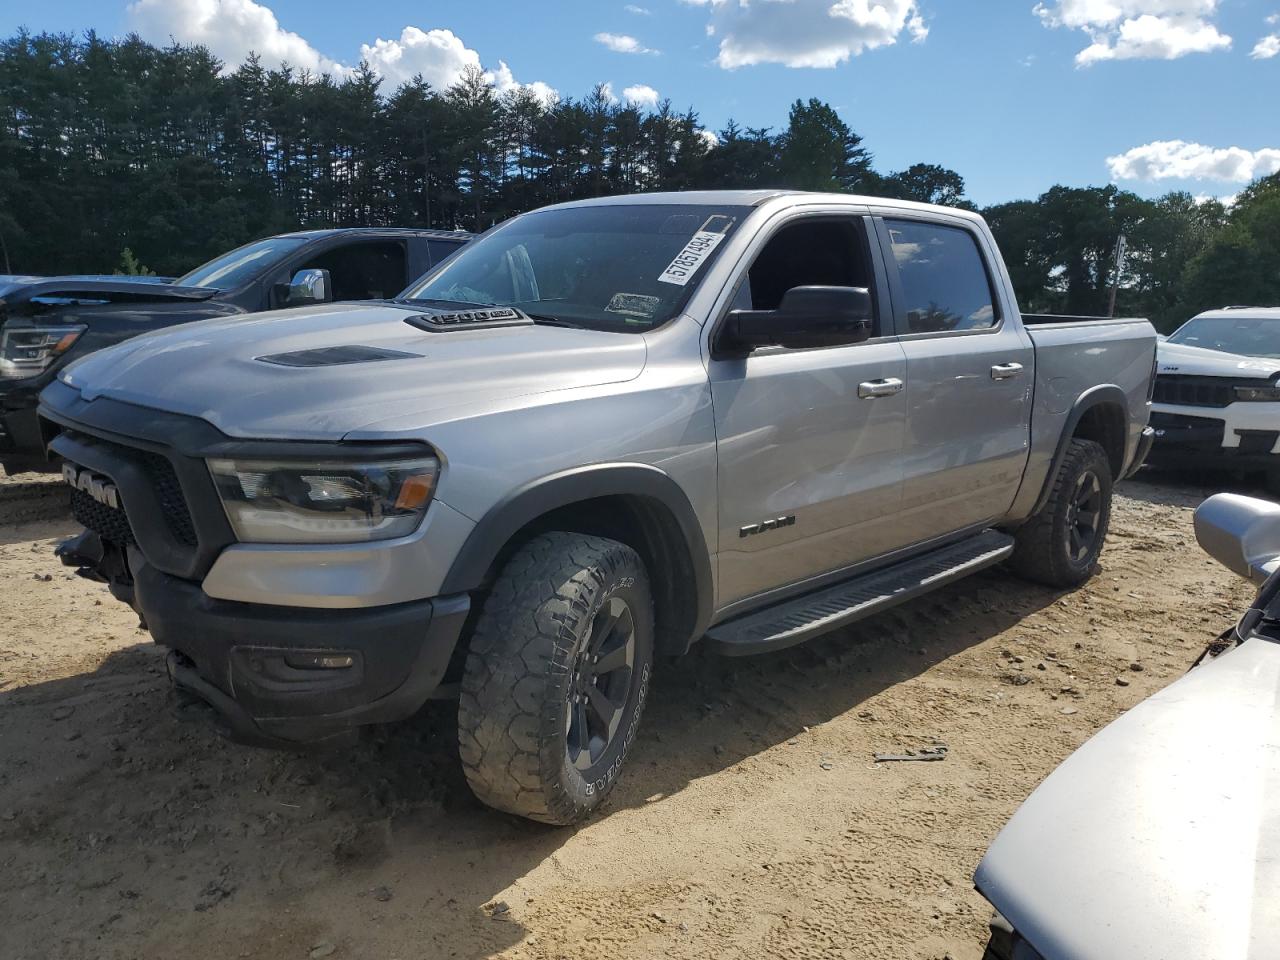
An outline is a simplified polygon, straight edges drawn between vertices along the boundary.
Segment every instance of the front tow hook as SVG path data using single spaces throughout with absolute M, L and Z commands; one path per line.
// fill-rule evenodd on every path
M 79 534 L 60 543 L 55 550 L 55 555 L 64 566 L 75 568 L 78 575 L 93 581 L 105 583 L 108 579 L 99 571 L 105 556 L 105 550 L 99 536 L 93 531 L 85 530 Z

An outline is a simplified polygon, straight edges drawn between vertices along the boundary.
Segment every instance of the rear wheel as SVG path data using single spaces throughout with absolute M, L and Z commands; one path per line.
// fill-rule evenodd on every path
M 648 573 L 633 549 L 610 539 L 567 533 L 547 533 L 530 540 L 504 567 L 482 608 L 470 644 L 461 689 L 459 713 L 460 754 L 470 787 L 489 806 L 542 822 L 567 825 L 588 816 L 613 788 L 638 727 L 652 667 L 653 617 Z
M 1078 586 L 1091 576 L 1104 543 L 1110 518 L 1113 483 L 1110 462 L 1104 449 L 1095 441 L 1072 439 L 1055 478 L 1049 498 L 1039 513 L 1018 529 L 1011 566 L 1024 577 L 1055 587 Z

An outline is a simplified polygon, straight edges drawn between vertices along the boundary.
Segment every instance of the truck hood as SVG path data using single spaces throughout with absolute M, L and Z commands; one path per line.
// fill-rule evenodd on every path
M 977 888 L 1047 960 L 1152 960 L 1175 957 L 1256 960 L 1274 957 L 1280 938 L 1280 644 L 1254 637 L 1238 648 L 1194 670 L 1112 723 L 1071 756 L 1029 797 L 994 842 L 974 875 Z
M 527 395 L 620 382 L 636 378 L 645 364 L 646 348 L 642 336 L 537 325 L 427 331 L 405 322 L 432 310 L 384 303 L 334 304 L 208 320 L 138 337 L 88 356 L 69 366 L 60 378 L 88 400 L 104 397 L 204 419 L 231 437 L 336 440 L 371 423 L 393 417 L 430 425 L 470 405 L 499 403 Z M 374 351 L 393 354 L 390 359 L 361 359 Z
M 25 305 L 38 298 L 45 300 L 82 300 L 114 302 L 197 301 L 210 299 L 219 292 L 212 288 L 180 286 L 171 282 L 171 278 L 155 277 L 89 275 L 77 276 L 41 277 L 5 275 L 0 277 L 0 303 L 11 309 Z
M 1248 357 L 1192 346 L 1161 341 L 1157 348 L 1158 373 L 1222 377 L 1270 379 L 1280 372 L 1280 359 Z

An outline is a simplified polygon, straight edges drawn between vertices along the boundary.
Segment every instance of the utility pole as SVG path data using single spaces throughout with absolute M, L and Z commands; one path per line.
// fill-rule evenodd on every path
M 1109 302 L 1107 315 L 1110 319 L 1115 316 L 1117 293 L 1123 266 L 1126 249 L 1126 236 L 1122 233 L 1118 238 L 1114 254 L 1113 277 L 1109 297 Z

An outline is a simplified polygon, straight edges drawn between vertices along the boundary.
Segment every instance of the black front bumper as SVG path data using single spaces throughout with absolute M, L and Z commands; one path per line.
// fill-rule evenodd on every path
M 1272 453 L 1280 431 L 1264 430 L 1236 430 L 1238 446 L 1223 447 L 1225 422 L 1219 419 L 1161 412 L 1152 413 L 1150 424 L 1156 434 L 1147 461 L 1150 465 L 1177 468 L 1235 469 L 1246 470 L 1280 466 L 1280 457 Z
M 445 677 L 469 608 L 469 597 L 458 595 L 361 609 L 323 609 L 225 601 L 208 597 L 200 586 L 215 559 L 234 539 L 205 462 L 209 456 L 278 456 L 284 446 L 290 456 L 343 456 L 346 445 L 233 440 L 203 420 L 101 398 L 90 402 L 66 384 L 54 383 L 42 395 L 43 434 L 79 479 L 71 494 L 73 514 L 87 530 L 59 549 L 64 562 L 109 585 L 114 596 L 134 606 L 157 642 L 171 649 L 170 670 L 176 683 L 216 708 L 237 740 L 279 745 L 330 740 L 348 735 L 359 725 L 404 719 L 417 711 Z M 385 447 L 361 445 L 362 454 Z
M 239 741 L 267 745 L 295 745 L 345 738 L 360 725 L 396 721 L 413 715 L 439 686 L 448 668 L 469 610 L 469 597 L 462 595 L 366 609 L 315 609 L 242 603 L 209 598 L 198 585 L 163 573 L 145 563 L 135 549 L 129 553 L 133 577 L 133 605 L 144 619 L 157 643 L 170 648 L 170 673 L 176 685 L 211 705 L 227 724 L 229 734 Z
M 45 452 L 37 412 L 36 394 L 30 393 L 20 393 L 12 395 L 0 397 L 0 463 L 5 464 L 11 472 L 48 471 L 53 469 Z

